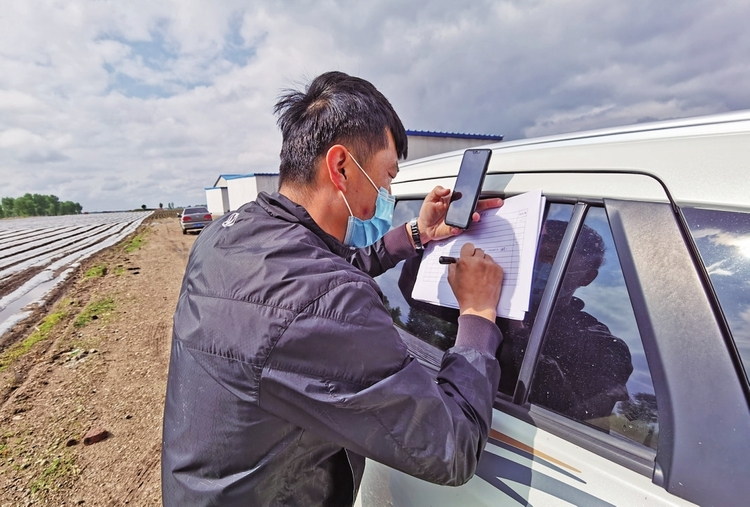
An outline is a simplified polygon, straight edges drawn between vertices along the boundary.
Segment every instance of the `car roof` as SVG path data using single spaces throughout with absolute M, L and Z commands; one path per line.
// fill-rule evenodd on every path
M 596 173 L 619 172 L 644 173 L 662 182 L 675 202 L 681 205 L 712 206 L 750 210 L 750 110 L 685 119 L 665 121 L 484 145 L 494 151 L 487 174 L 547 172 L 559 174 L 560 179 L 567 177 L 566 172 Z M 393 185 L 396 194 L 405 189 L 413 190 L 415 186 L 404 183 L 455 177 L 464 149 L 404 163 Z M 612 190 L 610 197 L 626 197 L 637 194 L 640 179 L 631 179 L 629 183 Z

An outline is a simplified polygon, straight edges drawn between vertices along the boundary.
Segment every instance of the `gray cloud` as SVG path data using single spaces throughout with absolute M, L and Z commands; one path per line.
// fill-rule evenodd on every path
M 603 4 L 595 0 L 553 1 L 418 2 L 389 0 L 359 4 L 347 2 L 207 1 L 199 5 L 173 0 L 104 4 L 76 0 L 54 5 L 32 0 L 10 0 L 0 20 L 0 172 L 5 177 L 4 196 L 50 189 L 32 170 L 50 166 L 76 183 L 60 182 L 53 193 L 82 203 L 87 210 L 138 207 L 138 201 L 192 203 L 205 201 L 204 187 L 212 184 L 217 174 L 276 171 L 280 139 L 271 110 L 280 90 L 303 83 L 323 71 L 337 69 L 370 79 L 391 100 L 409 129 L 505 134 L 510 139 L 748 108 L 750 101 L 741 84 L 750 81 L 750 34 L 743 25 L 750 16 L 750 4 L 726 0 Z

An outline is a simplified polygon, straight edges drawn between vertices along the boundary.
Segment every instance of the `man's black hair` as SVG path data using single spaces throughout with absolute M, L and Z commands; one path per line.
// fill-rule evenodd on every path
M 407 158 L 407 136 L 401 121 L 387 99 L 368 81 L 339 72 L 328 72 L 317 77 L 306 88 L 305 92 L 286 90 L 275 105 L 274 112 L 278 117 L 277 123 L 282 133 L 282 141 L 279 184 L 310 184 L 315 176 L 315 167 L 318 157 L 324 155 L 333 144 L 344 144 L 353 151 L 359 162 L 363 164 L 378 151 L 387 148 L 387 130 L 393 137 L 398 158 Z

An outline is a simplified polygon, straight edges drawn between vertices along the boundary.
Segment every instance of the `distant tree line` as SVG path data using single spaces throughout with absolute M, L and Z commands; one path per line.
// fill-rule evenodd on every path
M 3 197 L 0 201 L 0 218 L 11 217 L 46 216 L 68 215 L 81 213 L 82 207 L 79 203 L 70 201 L 60 201 L 58 197 L 54 195 L 44 195 L 27 193 L 21 197 L 16 198 L 8 197 Z

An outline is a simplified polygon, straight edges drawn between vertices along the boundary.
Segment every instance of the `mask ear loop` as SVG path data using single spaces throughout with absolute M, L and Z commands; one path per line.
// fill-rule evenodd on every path
M 358 162 L 348 150 L 346 151 L 358 167 L 370 182 L 376 190 L 376 191 L 380 192 L 378 188 L 370 177 L 364 170 Z
M 341 190 L 339 190 L 340 195 L 341 195 L 344 200 L 347 207 L 350 213 L 350 216 L 354 216 L 350 206 L 346 198 Z

